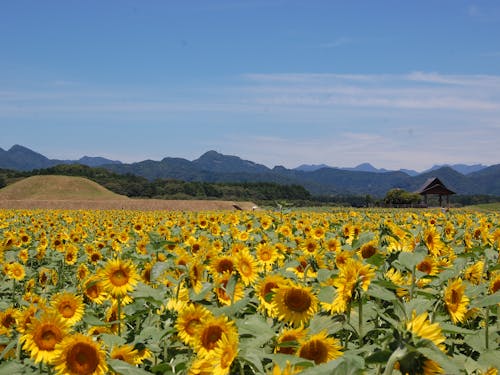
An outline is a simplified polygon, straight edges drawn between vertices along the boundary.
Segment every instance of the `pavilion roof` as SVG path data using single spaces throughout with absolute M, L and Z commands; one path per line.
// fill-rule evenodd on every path
M 436 177 L 432 177 L 427 180 L 417 192 L 418 193 L 422 195 L 430 194 L 447 195 L 456 194 L 455 192 L 449 189 Z

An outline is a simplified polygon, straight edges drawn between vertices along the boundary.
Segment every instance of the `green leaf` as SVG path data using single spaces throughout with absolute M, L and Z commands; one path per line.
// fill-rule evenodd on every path
M 371 363 L 369 364 L 376 363 L 387 363 L 388 360 L 392 353 L 392 351 L 388 350 L 380 350 L 375 352 L 370 355 L 365 359 L 366 363 Z
M 417 351 L 424 355 L 427 358 L 432 360 L 436 362 L 443 367 L 445 373 L 450 374 L 459 374 L 461 370 L 461 366 L 451 357 L 448 356 L 440 350 L 436 348 L 418 347 Z
M 195 293 L 191 288 L 190 291 L 190 299 L 192 302 L 196 302 L 200 301 L 205 300 L 208 294 L 212 291 L 213 287 L 214 286 L 210 283 L 203 283 L 202 289 L 199 293 Z
M 495 292 L 495 293 L 475 300 L 471 303 L 471 307 L 487 307 L 499 304 L 500 302 L 500 291 Z
M 5 374 L 24 374 L 26 369 L 26 367 L 17 361 L 12 360 L 10 361 L 6 361 L 0 364 L 0 373 Z
M 319 283 L 323 283 L 325 282 L 332 277 L 333 272 L 334 271 L 323 268 L 320 268 L 317 273 L 317 279 Z
M 91 313 L 87 312 L 86 312 L 82 319 L 84 323 L 85 323 L 89 326 L 104 326 L 108 325 L 108 323 L 101 321 L 98 317 Z
M 393 301 L 397 299 L 396 295 L 392 292 L 375 284 L 371 283 L 366 293 L 366 294 L 372 297 L 387 301 Z
M 107 361 L 108 365 L 112 368 L 112 370 L 121 375 L 149 375 L 152 374 L 140 368 L 133 366 L 126 362 L 116 359 L 108 359 Z
M 328 303 L 332 303 L 333 300 L 336 295 L 336 291 L 334 287 L 332 286 L 323 286 L 325 287 L 321 287 L 317 295 L 320 302 Z
M 453 333 L 464 334 L 474 334 L 474 331 L 465 328 L 459 327 L 447 322 L 440 322 L 439 324 L 443 332 Z
M 151 299 L 157 302 L 163 302 L 165 299 L 165 294 L 163 288 L 153 288 L 146 284 L 142 283 L 138 283 L 134 292 L 131 294 L 133 298 L 138 299 L 142 298 L 145 299 Z
M 331 316 L 319 315 L 315 314 L 312 318 L 310 322 L 309 329 L 310 334 L 316 334 L 325 331 L 330 335 L 338 331 L 342 328 L 342 323 L 338 321 L 333 320 Z
M 416 251 L 414 252 L 401 252 L 398 257 L 399 263 L 408 270 L 412 271 L 417 264 L 418 264 L 425 258 L 426 254 L 422 251 Z
M 344 354 L 343 356 L 335 360 L 326 363 L 311 367 L 305 370 L 300 373 L 302 375 L 359 375 L 364 374 L 365 366 L 365 362 L 363 358 L 359 356 L 354 355 Z
M 266 342 L 275 336 L 275 332 L 269 325 L 261 315 L 253 314 L 243 319 L 236 320 L 236 326 L 238 327 L 238 331 L 239 335 L 248 335 L 259 338 L 264 343 Z
M 123 338 L 119 336 L 111 334 L 107 334 L 105 333 L 100 335 L 100 337 L 105 344 L 109 347 L 118 346 L 125 344 L 126 340 Z

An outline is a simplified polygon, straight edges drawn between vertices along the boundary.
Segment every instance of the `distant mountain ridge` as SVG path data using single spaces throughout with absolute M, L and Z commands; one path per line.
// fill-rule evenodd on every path
M 112 164 L 123 164 L 119 161 L 111 160 L 101 157 L 94 157 L 84 156 L 77 160 L 67 160 L 49 159 L 43 155 L 23 146 L 15 144 L 7 152 L 0 147 L 0 168 L 24 171 L 29 171 L 35 169 L 49 168 L 50 167 L 61 164 L 81 164 L 93 167 Z
M 279 165 L 272 168 L 233 156 L 222 154 L 212 150 L 191 161 L 182 158 L 166 157 L 159 161 L 148 160 L 127 164 L 98 157 L 83 157 L 75 161 L 50 159 L 23 146 L 16 145 L 7 151 L 0 149 L 0 168 L 26 171 L 51 167 L 60 164 L 72 164 L 77 163 L 95 167 L 101 167 L 120 174 L 128 173 L 150 179 L 177 179 L 187 181 L 226 182 L 272 182 L 282 184 L 295 184 L 303 186 L 315 195 L 331 195 L 342 194 L 371 195 L 375 197 L 383 197 L 391 188 L 400 188 L 410 191 L 417 191 L 429 177 L 437 177 L 458 194 L 475 194 L 500 195 L 500 163 L 489 167 L 477 165 L 467 169 L 465 165 L 460 165 L 463 171 L 473 171 L 464 175 L 451 166 L 444 166 L 421 173 L 406 170 L 396 171 L 375 168 L 370 163 L 363 163 L 354 168 L 335 168 L 324 165 L 303 165 L 294 169 L 288 169 Z

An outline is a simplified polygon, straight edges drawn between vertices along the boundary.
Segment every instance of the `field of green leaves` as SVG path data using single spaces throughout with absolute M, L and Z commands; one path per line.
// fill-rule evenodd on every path
M 72 210 L 0 210 L 0 258 L 2 262 L 0 290 L 0 374 L 119 374 L 128 375 L 161 374 L 315 374 L 489 374 L 497 374 L 500 367 L 500 268 L 499 263 L 500 237 L 499 212 L 367 209 L 359 210 L 337 209 L 328 212 L 298 211 L 226 211 L 200 212 Z

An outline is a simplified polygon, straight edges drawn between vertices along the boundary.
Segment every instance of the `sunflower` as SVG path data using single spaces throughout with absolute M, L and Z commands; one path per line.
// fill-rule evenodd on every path
M 271 375 L 293 375 L 298 373 L 302 370 L 294 368 L 296 367 L 291 365 L 289 361 L 288 360 L 283 368 L 283 370 L 278 364 L 274 364 L 274 365 L 271 371 L 266 374 Z
M 416 269 L 430 276 L 434 276 L 438 274 L 439 270 L 437 266 L 437 262 L 432 257 L 428 256 L 426 256 L 421 262 L 417 264 Z
M 274 317 L 276 316 L 276 312 L 273 306 L 272 299 L 273 293 L 275 293 L 278 288 L 289 283 L 289 282 L 286 278 L 279 274 L 269 274 L 256 283 L 255 289 L 260 304 L 258 309 L 265 311 L 269 316 Z
M 1 311 L 0 314 L 0 335 L 3 335 L 10 336 L 14 327 L 18 324 L 17 323 L 18 310 L 12 307 L 8 307 L 5 311 Z
M 256 256 L 257 260 L 264 270 L 267 271 L 271 270 L 276 262 L 279 258 L 278 249 L 274 246 L 270 244 L 266 243 L 259 243 L 256 247 Z
M 139 276 L 136 271 L 134 264 L 129 260 L 124 261 L 119 259 L 115 259 L 107 262 L 106 266 L 100 270 L 100 276 L 103 282 L 104 288 L 115 298 L 124 296 L 133 290 L 139 280 Z
M 104 288 L 103 283 L 99 277 L 94 275 L 90 277 L 84 282 L 83 287 L 83 292 L 86 297 L 92 302 L 97 304 L 101 304 L 108 298 L 108 294 L 106 292 Z
M 220 275 L 227 272 L 232 273 L 235 268 L 235 261 L 233 257 L 228 255 L 224 256 L 218 255 L 212 259 L 209 268 L 213 276 Z
M 339 266 L 340 271 L 337 277 L 333 282 L 333 286 L 336 286 L 337 295 L 331 304 L 328 305 L 332 313 L 343 313 L 347 308 L 348 304 L 354 296 L 362 291 L 366 291 L 375 275 L 374 269 L 368 264 L 366 265 L 352 258 L 348 258 L 344 264 Z
M 317 255 L 318 251 L 319 251 L 320 247 L 319 243 L 313 238 L 307 238 L 306 240 L 302 242 L 300 247 L 304 255 L 308 255 L 313 256 Z
M 406 323 L 406 329 L 411 332 L 415 336 L 422 339 L 426 339 L 431 341 L 444 352 L 444 343 L 446 339 L 442 334 L 441 329 L 439 323 L 431 323 L 428 319 L 428 314 L 429 313 L 425 312 L 417 316 L 415 311 L 413 311 L 412 316 L 412 320 Z
M 139 363 L 138 356 L 138 352 L 133 346 L 129 344 L 118 346 L 113 347 L 110 354 L 110 358 L 120 360 L 128 363 L 132 365 L 135 365 Z
M 20 338 L 20 342 L 23 343 L 23 349 L 30 352 L 31 358 L 37 363 L 41 362 L 48 363 L 52 363 L 55 359 L 57 355 L 56 346 L 67 334 L 69 329 L 68 323 L 64 321 L 60 315 L 54 312 L 46 312 L 38 319 L 33 319 L 25 332 Z
M 107 371 L 107 365 L 105 359 L 105 353 L 101 348 L 100 344 L 89 337 L 79 333 L 65 337 L 57 346 L 58 355 L 54 362 L 55 367 L 57 374 L 64 375 L 104 375 Z
M 492 294 L 500 290 L 500 272 L 494 272 L 490 278 L 489 289 Z
M 331 238 L 327 240 L 325 246 L 327 250 L 334 253 L 337 252 L 341 251 L 341 243 L 339 239 L 337 238 Z
M 193 289 L 195 293 L 200 293 L 203 287 L 204 276 L 205 266 L 203 263 L 197 262 L 193 262 L 189 267 L 189 279 L 191 288 Z
M 208 309 L 201 305 L 195 304 L 189 304 L 183 309 L 179 313 L 177 319 L 176 325 L 175 325 L 178 335 L 183 342 L 192 346 L 195 342 L 195 337 L 196 329 L 201 323 L 207 319 L 212 316 L 212 315 Z
M 212 316 L 203 321 L 196 329 L 195 340 L 195 347 L 200 357 L 203 357 L 216 348 L 221 342 L 222 336 L 225 334 L 229 340 L 233 342 L 237 341 L 238 335 L 236 328 L 233 322 L 229 320 L 226 316 L 220 316 L 216 317 Z
M 67 292 L 61 292 L 53 296 L 51 304 L 55 311 L 59 313 L 64 320 L 68 322 L 69 325 L 73 325 L 77 322 L 83 317 L 84 311 L 83 297 Z
M 68 244 L 65 250 L 64 259 L 65 257 L 65 263 L 69 265 L 72 265 L 76 263 L 78 256 L 79 248 L 72 244 Z
M 89 273 L 89 271 L 87 265 L 84 263 L 80 263 L 77 270 L 77 278 L 80 282 L 81 281 L 87 278 Z
M 475 285 L 479 285 L 481 283 L 484 267 L 484 261 L 479 261 L 474 264 L 468 267 L 464 272 L 464 279 L 469 281 L 470 282 Z
M 453 323 L 462 322 L 465 320 L 465 316 L 467 312 L 467 306 L 469 302 L 469 298 L 464 293 L 465 289 L 465 285 L 462 284 L 462 280 L 460 278 L 449 282 L 445 290 L 444 297 L 446 307 L 452 319 Z
M 443 374 L 444 371 L 439 364 L 432 360 L 417 352 L 411 352 L 396 363 L 395 367 L 403 374 L 408 375 L 434 375 Z
M 236 260 L 235 265 L 241 279 L 245 285 L 249 285 L 255 282 L 258 276 L 259 266 L 257 262 L 253 257 L 248 250 L 245 249 L 236 255 Z
M 21 249 L 18 254 L 18 257 L 20 261 L 25 265 L 29 258 L 29 253 L 28 249 Z
M 24 267 L 21 263 L 17 262 L 14 262 L 9 265 L 8 273 L 7 274 L 9 278 L 19 281 L 23 280 L 25 278 L 26 274 Z
M 232 364 L 238 353 L 238 340 L 234 338 L 229 338 L 226 334 L 222 334 L 219 344 L 209 355 L 208 357 L 212 365 L 212 375 L 226 375 L 230 373 L 230 369 Z
M 358 252 L 359 256 L 363 259 L 367 259 L 370 258 L 378 252 L 377 246 L 377 242 L 375 239 L 364 244 L 359 248 Z
M 286 329 L 278 336 L 277 340 L 277 344 L 274 350 L 275 353 L 288 354 L 294 355 L 296 353 L 300 343 L 304 340 L 307 334 L 307 330 L 302 326 L 292 329 Z
M 340 350 L 341 346 L 336 338 L 328 337 L 326 331 L 319 332 L 321 333 L 313 335 L 307 340 L 302 343 L 299 348 L 297 354 L 302 358 L 314 361 L 316 364 L 325 363 L 339 357 L 343 354 Z
M 291 284 L 291 285 L 278 288 L 272 300 L 273 308 L 276 309 L 277 318 L 282 321 L 285 321 L 295 326 L 298 326 L 302 324 L 307 324 L 311 317 L 317 312 L 318 306 L 318 300 L 317 296 L 313 294 L 310 287 L 301 286 L 297 284 Z
M 31 304 L 21 309 L 16 311 L 15 315 L 17 323 L 16 328 L 17 331 L 22 334 L 25 333 L 28 327 L 31 323 L 35 316 L 38 310 L 37 306 L 33 304 Z
M 233 291 L 228 291 L 227 287 L 231 277 L 235 277 L 231 273 L 227 272 L 220 276 L 216 277 L 214 286 L 217 297 L 219 302 L 224 305 L 230 305 L 235 302 L 240 300 L 244 297 L 245 293 L 244 286 L 237 279 L 233 285 Z
M 423 240 L 429 251 L 432 255 L 437 256 L 441 255 L 441 251 L 442 252 L 444 248 L 444 244 L 441 240 L 439 234 L 434 227 L 430 227 L 424 231 L 423 238 Z

